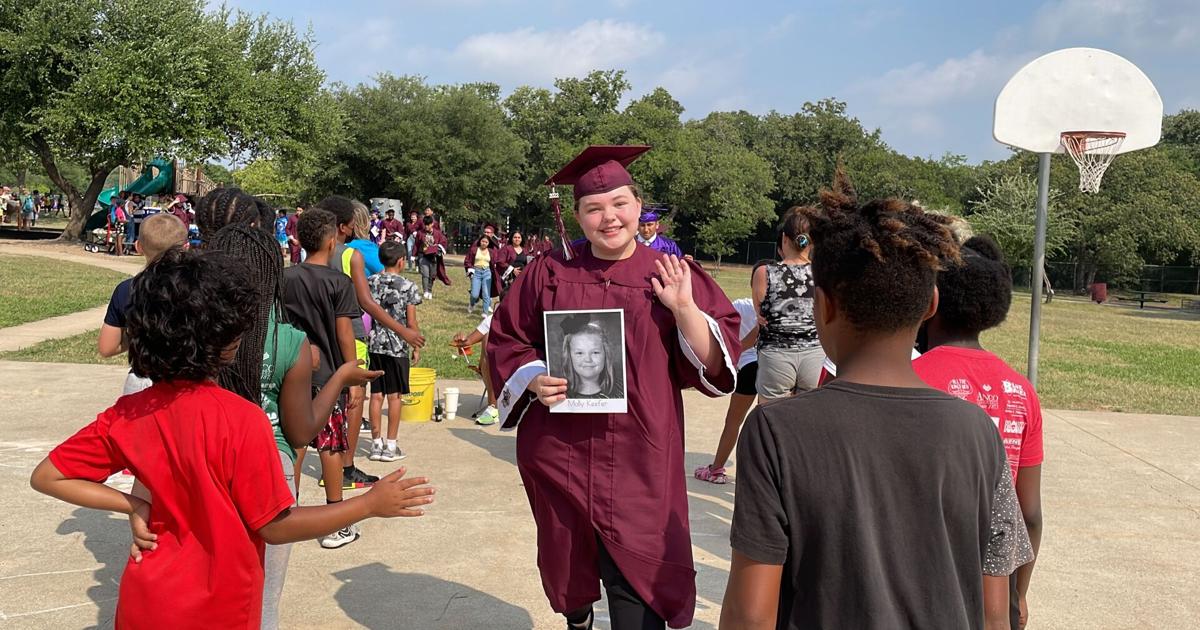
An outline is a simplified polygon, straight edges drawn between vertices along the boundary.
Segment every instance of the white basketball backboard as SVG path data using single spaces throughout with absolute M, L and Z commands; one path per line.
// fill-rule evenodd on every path
M 1160 140 L 1163 109 L 1161 97 L 1148 77 L 1134 64 L 1114 53 L 1094 48 L 1070 48 L 1056 51 L 1035 59 L 1016 73 L 1005 86 L 996 100 L 993 135 L 998 142 L 1036 153 L 1062 152 L 1061 133 L 1069 131 L 1123 131 L 1127 136 L 1117 152 L 1127 152 L 1154 146 Z

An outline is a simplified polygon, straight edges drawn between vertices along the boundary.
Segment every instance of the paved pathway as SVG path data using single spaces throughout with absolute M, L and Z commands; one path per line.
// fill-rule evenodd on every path
M 430 476 L 439 490 L 438 501 L 424 518 L 365 522 L 361 541 L 332 552 L 310 542 L 295 545 L 283 599 L 283 628 L 392 628 L 428 630 L 561 628 L 563 624 L 548 608 L 537 576 L 533 524 L 514 461 L 514 436 L 460 421 L 402 425 L 399 438 L 409 457 L 402 463 L 415 473 Z M 1032 629 L 1200 628 L 1200 418 L 1047 411 L 1045 425 L 1044 505 L 1047 528 L 1031 594 Z M 29 490 L 28 475 L 47 450 L 79 428 L 118 396 L 125 371 L 118 366 L 0 363 L 0 495 L 7 499 L 0 522 L 0 629 L 111 627 L 118 581 L 129 548 L 126 520 L 72 507 Z M 715 628 L 729 568 L 728 532 L 737 477 L 729 486 L 715 486 L 688 480 L 699 601 L 694 628 Z M 668 472 L 683 475 L 707 461 L 720 432 L 725 405 L 689 392 L 684 395 L 688 418 L 686 470 Z M 314 461 L 307 464 L 301 502 L 314 505 L 322 500 Z M 465 408 L 474 408 L 479 383 L 462 382 Z M 384 473 L 391 465 L 361 460 L 358 465 L 374 473 Z M 598 628 L 609 627 L 601 606 Z
M 0 352 L 19 350 L 47 340 L 69 337 L 96 329 L 101 325 L 107 306 L 103 305 L 91 309 L 0 329 Z M 85 252 L 73 253 L 73 247 L 51 243 L 34 245 L 11 241 L 0 241 L 0 254 L 38 256 L 109 269 L 130 275 L 140 272 L 143 267 L 141 257 L 131 257 L 122 259 L 101 254 L 90 254 Z

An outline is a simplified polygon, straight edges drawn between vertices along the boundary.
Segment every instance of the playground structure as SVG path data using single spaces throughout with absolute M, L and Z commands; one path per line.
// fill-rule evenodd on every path
M 182 194 L 195 198 L 202 196 L 217 187 L 216 183 L 207 177 L 200 166 L 188 168 L 182 161 L 155 158 L 140 168 L 121 167 L 116 171 L 117 185 L 103 190 L 99 196 L 97 209 L 89 217 L 84 226 L 83 235 L 86 250 L 93 252 L 106 251 L 110 253 L 114 251 L 114 231 L 109 222 L 108 210 L 114 198 L 122 192 L 127 192 L 145 197 L 157 195 Z M 134 236 L 141 217 L 132 217 Z M 115 238 L 124 238 L 118 234 Z

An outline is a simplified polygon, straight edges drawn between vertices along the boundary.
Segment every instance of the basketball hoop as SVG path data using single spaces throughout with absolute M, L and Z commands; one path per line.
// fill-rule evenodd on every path
M 1126 136 L 1126 132 L 1084 131 L 1070 131 L 1061 133 L 1061 143 L 1078 167 L 1080 172 L 1079 188 L 1081 192 L 1094 193 L 1099 191 L 1102 178 L 1106 170 L 1120 150 Z

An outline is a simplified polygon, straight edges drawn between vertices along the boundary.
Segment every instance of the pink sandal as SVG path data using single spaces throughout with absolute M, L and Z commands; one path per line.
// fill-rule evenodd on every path
M 710 465 L 706 465 L 696 469 L 694 475 L 697 479 L 719 485 L 728 483 L 728 479 L 724 467 L 720 467 L 714 468 Z

